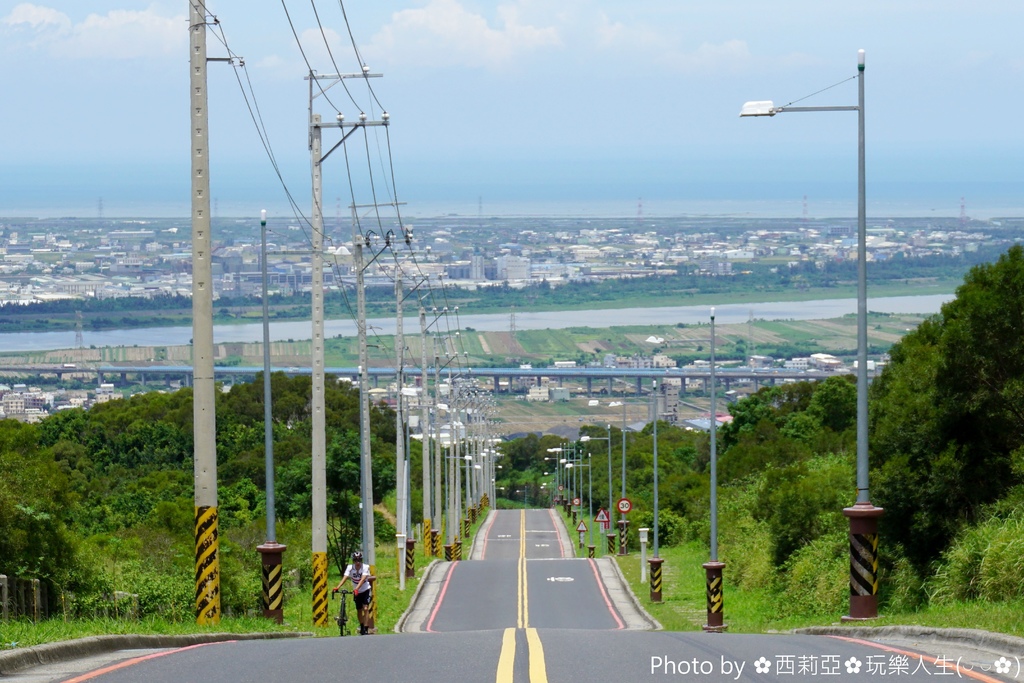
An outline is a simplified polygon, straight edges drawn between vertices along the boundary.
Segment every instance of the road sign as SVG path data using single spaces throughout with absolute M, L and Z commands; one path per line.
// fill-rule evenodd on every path
M 581 499 L 578 497 L 574 497 L 572 503 L 575 506 L 580 506 L 581 504 Z
M 602 507 L 595 516 L 594 521 L 601 523 L 606 523 L 610 521 L 610 516 L 607 510 Z
M 617 508 L 621 513 L 626 514 L 630 512 L 632 508 L 632 505 L 629 499 L 625 498 L 620 498 L 617 503 Z
M 564 486 L 562 485 L 558 485 L 558 491 L 561 492 L 564 490 Z
M 586 524 L 584 520 L 580 520 L 576 528 L 576 531 L 582 533 L 587 532 L 588 528 Z

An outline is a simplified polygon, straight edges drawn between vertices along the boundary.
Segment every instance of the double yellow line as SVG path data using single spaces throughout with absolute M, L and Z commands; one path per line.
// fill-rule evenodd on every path
M 518 561 L 517 582 L 517 628 L 506 628 L 504 632 L 501 651 L 498 662 L 496 678 L 496 683 L 513 683 L 514 666 L 516 643 L 516 631 L 519 627 L 525 630 L 528 648 L 529 671 L 530 683 L 547 683 L 546 667 L 544 657 L 543 647 L 536 629 L 529 627 L 528 594 L 526 562 L 526 527 L 525 510 L 522 510 L 520 521 L 520 552 Z

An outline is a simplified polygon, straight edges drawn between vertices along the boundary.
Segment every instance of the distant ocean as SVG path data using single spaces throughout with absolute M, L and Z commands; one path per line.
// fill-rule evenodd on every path
M 551 216 L 581 218 L 636 217 L 652 220 L 658 217 L 701 216 L 796 218 L 804 216 L 805 198 L 808 218 L 850 218 L 856 216 L 856 182 L 769 182 L 753 185 L 720 181 L 663 183 L 636 182 L 637 191 L 600 183 L 564 186 L 516 184 L 498 186 L 486 180 L 460 182 L 410 178 L 399 184 L 402 215 L 413 219 L 454 215 L 469 217 L 512 216 Z M 27 168 L 17 173 L 0 162 L 0 219 L 29 217 L 182 218 L 190 216 L 189 188 L 181 182 L 181 174 L 165 169 L 143 172 L 131 184 L 115 173 L 66 171 L 55 179 Z M 867 193 L 868 220 L 904 217 L 959 217 L 962 199 L 967 216 L 983 220 L 1002 217 L 1024 217 L 1024 182 L 937 182 L 873 181 L 869 178 Z M 264 207 L 273 218 L 294 215 L 280 187 L 250 174 L 222 173 L 212 187 L 214 217 L 256 217 Z M 310 214 L 309 175 L 296 173 L 288 177 L 291 192 L 304 214 Z M 335 189 L 325 191 L 326 215 L 332 217 L 350 202 Z

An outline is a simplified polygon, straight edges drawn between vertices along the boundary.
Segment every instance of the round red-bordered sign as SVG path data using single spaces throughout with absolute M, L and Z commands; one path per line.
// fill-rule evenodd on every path
M 630 500 L 626 498 L 620 498 L 617 503 L 617 508 L 620 513 L 626 514 L 630 512 L 632 508 L 632 505 Z

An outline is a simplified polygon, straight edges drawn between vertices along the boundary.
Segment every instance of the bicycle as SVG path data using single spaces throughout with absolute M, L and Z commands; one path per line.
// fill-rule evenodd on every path
M 346 596 L 353 594 L 348 590 L 332 590 L 331 597 L 333 599 L 335 595 L 340 592 L 341 594 L 341 600 L 339 614 L 334 618 L 339 627 L 340 636 L 344 636 L 347 635 L 347 609 L 346 611 L 347 600 Z

